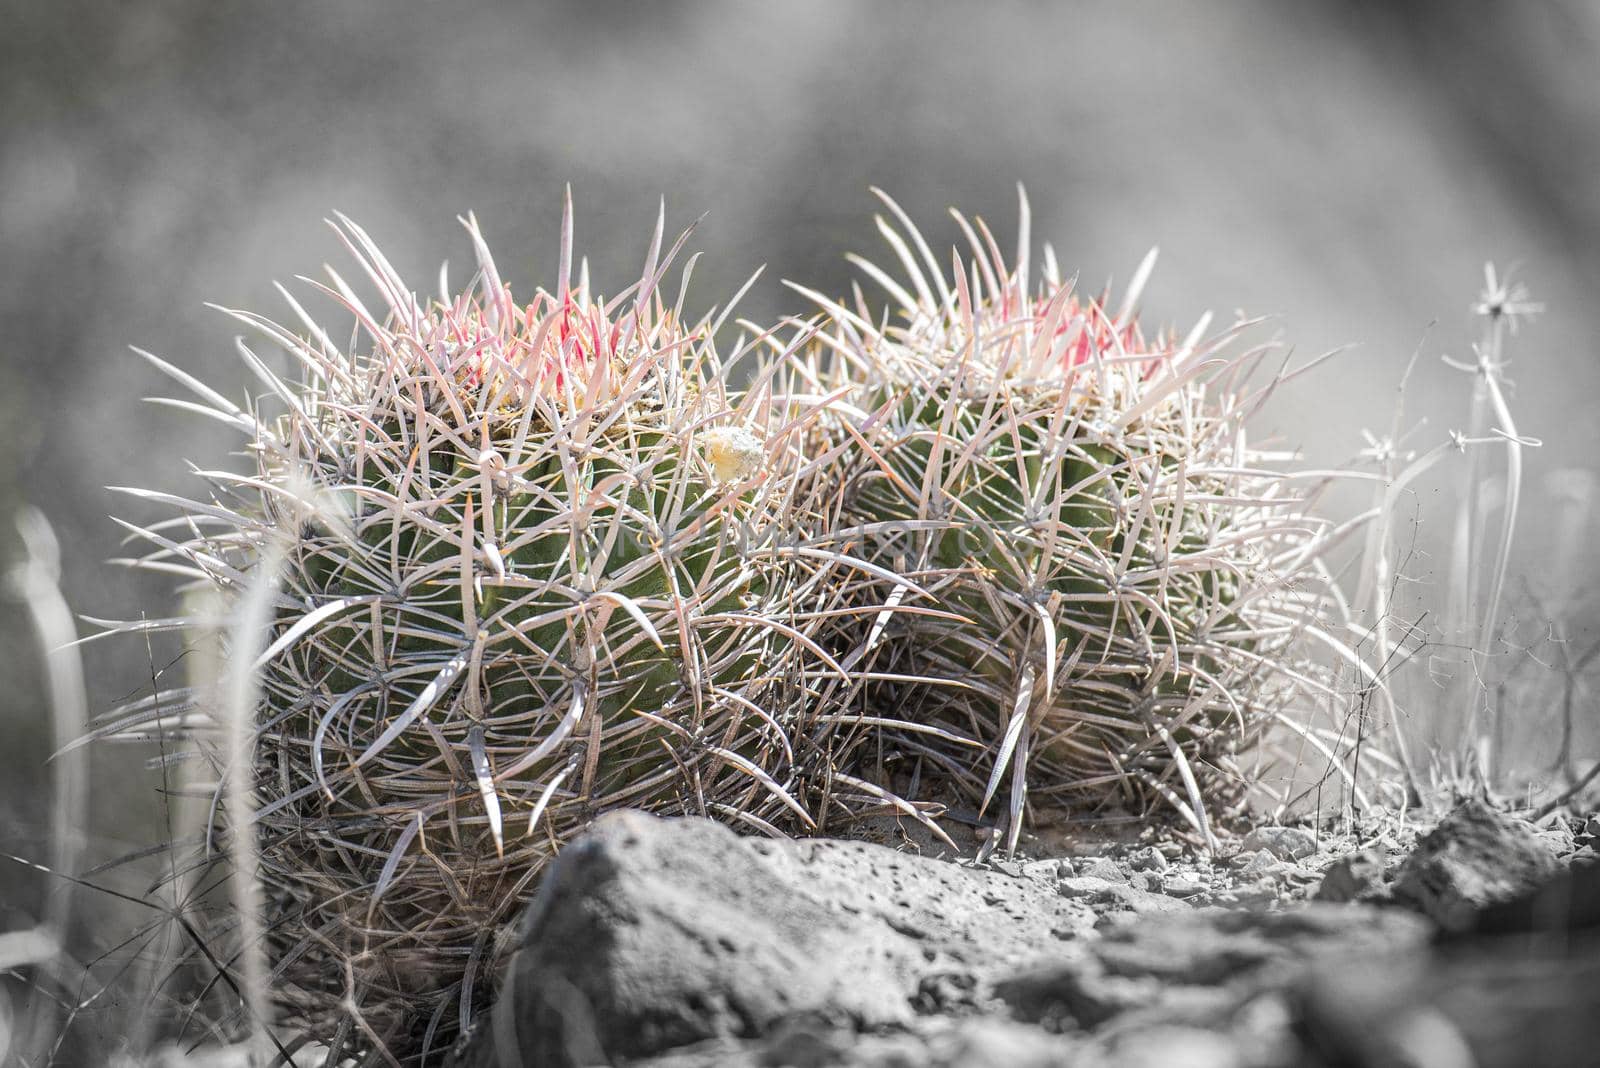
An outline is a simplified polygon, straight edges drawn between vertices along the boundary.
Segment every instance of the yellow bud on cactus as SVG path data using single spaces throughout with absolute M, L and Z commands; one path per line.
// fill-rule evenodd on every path
M 740 482 L 760 472 L 765 456 L 765 449 L 762 441 L 749 431 L 740 427 L 715 427 L 698 435 L 701 450 L 717 482 Z

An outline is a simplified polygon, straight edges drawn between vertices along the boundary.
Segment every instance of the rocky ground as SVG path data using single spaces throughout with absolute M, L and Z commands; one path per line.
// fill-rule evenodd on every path
M 656 1068 L 1159 1066 L 1163 1068 L 1264 1068 L 1295 1065 L 1444 1067 L 1600 1064 L 1600 868 L 1592 864 L 1600 822 L 1553 818 L 1536 826 L 1470 801 L 1425 833 L 1391 817 L 1337 831 L 1260 826 L 1210 858 L 1159 836 L 1033 844 L 1043 857 L 973 861 L 939 855 L 914 834 L 896 842 L 746 839 L 715 823 L 615 812 L 562 852 L 527 912 L 493 1009 L 455 1053 L 456 1068 L 617 1064 Z

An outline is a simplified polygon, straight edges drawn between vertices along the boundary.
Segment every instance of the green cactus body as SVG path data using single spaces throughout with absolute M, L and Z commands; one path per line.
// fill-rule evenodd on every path
M 606 305 L 588 295 L 587 282 L 515 305 L 475 231 L 481 270 L 472 292 L 419 307 L 361 231 L 347 222 L 339 229 L 389 304 L 380 324 L 336 277 L 331 292 L 366 328 L 366 348 L 343 354 L 314 323 L 302 336 L 245 315 L 301 362 L 303 382 L 267 381 L 288 412 L 272 421 L 207 398 L 251 434 L 255 470 L 191 510 L 225 518 L 227 529 L 163 551 L 232 604 L 253 581 L 278 581 L 273 645 L 266 651 L 255 729 L 257 831 L 278 994 L 297 1024 L 326 1039 L 356 1004 L 373 1034 L 401 1057 L 446 1045 L 462 999 L 479 1004 L 490 989 L 495 933 L 513 917 L 547 858 L 600 810 L 625 805 L 733 819 L 768 828 L 811 823 L 802 782 L 811 601 L 822 594 L 805 560 L 773 550 L 790 537 L 804 421 L 764 396 L 731 393 L 704 321 L 688 326 L 658 295 L 656 254 L 636 290 Z M 280 575 L 258 574 L 269 544 L 282 547 Z
M 1049 259 L 1039 293 L 1029 291 L 1026 249 L 1008 271 L 986 229 L 972 230 L 973 261 L 947 280 L 899 208 L 888 202 L 907 230 L 892 239 L 908 280 L 884 283 L 900 306 L 896 326 L 859 301 L 855 309 L 821 299 L 837 327 L 828 345 L 815 350 L 803 374 L 852 397 L 829 438 L 839 459 L 818 479 L 844 530 L 868 530 L 862 555 L 917 577 L 934 599 L 905 598 L 943 614 L 908 614 L 883 630 L 877 669 L 889 679 L 881 714 L 944 724 L 988 755 L 975 766 L 970 747 L 948 748 L 925 731 L 911 729 L 887 743 L 947 773 L 942 779 L 982 809 L 1010 778 L 1008 832 L 1014 845 L 1026 806 L 1170 805 L 1209 836 L 1208 810 L 1233 806 L 1249 780 L 1241 760 L 1296 701 L 1316 696 L 1318 675 L 1299 640 L 1321 621 L 1329 599 L 1318 563 L 1329 530 L 1244 441 L 1240 398 L 1214 387 L 1237 362 L 1199 329 L 1187 340 L 1145 340 L 1133 321 L 1136 292 L 1118 313 L 1072 296 Z

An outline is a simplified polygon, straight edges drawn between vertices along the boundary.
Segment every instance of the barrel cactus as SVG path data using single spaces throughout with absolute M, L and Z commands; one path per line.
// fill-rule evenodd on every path
M 181 509 L 183 519 L 138 531 L 156 546 L 143 564 L 178 574 L 230 607 L 264 582 L 271 588 L 270 631 L 259 649 L 223 649 L 224 658 L 252 657 L 260 676 L 251 732 L 255 831 L 273 990 L 287 1020 L 323 1039 L 350 1033 L 403 1058 L 442 1048 L 486 992 L 497 939 L 548 858 L 598 812 L 618 805 L 708 815 L 762 830 L 813 825 L 805 688 L 840 669 L 809 636 L 827 612 L 829 556 L 791 549 L 805 416 L 772 400 L 770 389 L 732 390 L 712 337 L 722 318 L 688 321 L 660 285 L 677 248 L 663 252 L 659 222 L 639 282 L 609 301 L 592 293 L 586 263 L 574 275 L 569 201 L 554 289 L 516 302 L 470 219 L 479 272 L 466 291 L 425 304 L 414 297 L 362 229 L 342 218 L 335 229 L 383 299 L 376 312 L 335 272 L 315 288 L 355 321 L 355 339 L 345 347 L 291 296 L 297 327 L 234 313 L 290 355 L 299 373 L 287 381 L 241 345 L 246 361 L 268 388 L 260 404 L 239 406 L 168 364 L 157 362 L 200 396 L 204 410 L 250 436 L 248 474 L 206 473 L 212 496 L 194 501 L 144 493 Z M 103 733 L 184 735 L 217 752 L 212 682 L 199 678 L 113 717 Z M 234 829 L 226 803 L 216 805 L 218 828 Z M 191 629 L 203 619 L 142 625 Z
M 1013 849 L 1027 813 L 1104 806 L 1180 813 L 1200 839 L 1211 839 L 1216 813 L 1233 808 L 1252 779 L 1263 738 L 1290 736 L 1312 751 L 1332 752 L 1338 743 L 1298 714 L 1333 696 L 1329 673 L 1309 654 L 1337 602 L 1322 557 L 1338 533 L 1309 510 L 1322 478 L 1298 476 L 1246 441 L 1246 423 L 1270 387 L 1249 391 L 1245 380 L 1270 348 L 1232 348 L 1245 323 L 1209 335 L 1209 316 L 1184 336 L 1146 333 L 1136 320 L 1139 296 L 1154 258 L 1145 260 L 1118 306 L 1077 294 L 1047 247 L 1038 288 L 1032 286 L 1026 199 L 1016 263 L 1008 268 L 988 227 L 956 215 L 972 251 L 947 274 L 904 212 L 884 196 L 894 221 L 878 220 L 904 274 L 851 257 L 891 298 L 884 313 L 858 291 L 848 304 L 806 289 L 829 321 L 825 335 L 796 366 L 797 389 L 838 397 L 817 453 L 831 458 L 813 483 L 842 545 L 928 589 L 926 598 L 892 582 L 870 596 L 901 609 L 850 625 L 874 631 L 849 639 L 872 656 L 858 667 L 877 682 L 878 715 L 901 722 L 886 729 L 887 751 L 913 760 L 907 782 L 938 780 L 981 814 L 1001 795 L 1000 825 Z

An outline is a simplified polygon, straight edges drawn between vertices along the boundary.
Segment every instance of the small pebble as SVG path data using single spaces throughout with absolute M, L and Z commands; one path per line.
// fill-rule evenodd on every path
M 1103 891 L 1107 885 L 1105 881 L 1083 876 L 1076 876 L 1061 881 L 1056 888 L 1059 895 L 1070 899 L 1090 897 Z
M 1239 1047 L 1225 1035 L 1193 1027 L 1164 1025 L 1131 1032 L 1117 1039 L 1113 1048 L 1115 1063 L 1130 1068 L 1236 1068 L 1241 1062 Z
M 1255 907 L 1277 903 L 1283 897 L 1276 885 L 1271 880 L 1264 880 L 1251 884 L 1242 884 L 1227 892 L 1215 895 L 1212 903 L 1225 907 Z
M 1169 896 L 1181 898 L 1192 896 L 1204 889 L 1204 885 L 1196 876 L 1186 873 L 1178 873 L 1164 879 L 1163 892 Z
M 1075 866 L 1075 874 L 1110 881 L 1119 881 L 1123 879 L 1124 875 L 1120 867 L 1111 859 L 1104 857 L 1091 857 L 1079 861 Z
M 1242 850 L 1266 851 L 1283 860 L 1292 861 L 1312 856 L 1317 852 L 1317 838 L 1309 831 L 1296 827 L 1284 827 L 1264 826 L 1252 830 L 1242 843 Z
M 1136 889 L 1151 893 L 1162 893 L 1165 881 L 1162 873 L 1155 871 L 1138 871 L 1133 874 L 1128 883 Z
M 1329 866 L 1315 895 L 1316 900 L 1338 903 L 1357 901 L 1381 891 L 1385 864 L 1385 856 L 1376 850 L 1368 849 L 1341 857 Z
M 1129 858 L 1129 865 L 1134 871 L 1149 872 L 1164 872 L 1168 867 L 1168 860 L 1159 850 L 1153 847 L 1146 846 L 1135 851 Z
M 1272 854 L 1266 851 L 1262 851 L 1250 855 L 1249 859 L 1240 868 L 1242 874 L 1249 876 L 1258 876 L 1275 872 L 1283 866 L 1279 860 Z
M 1049 881 L 1072 875 L 1072 870 L 1069 862 L 1053 859 L 1025 861 L 1020 868 L 1020 872 L 1023 877 Z

